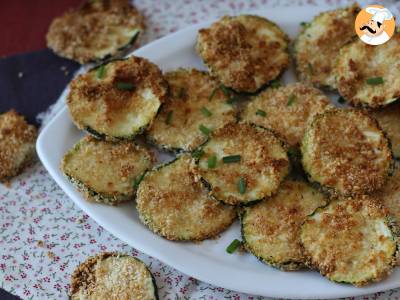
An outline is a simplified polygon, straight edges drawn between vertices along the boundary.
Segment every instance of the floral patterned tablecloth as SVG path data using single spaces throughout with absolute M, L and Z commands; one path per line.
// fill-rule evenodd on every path
M 41 164 L 38 162 L 23 174 L 12 181 L 10 186 L 0 186 L 0 277 L 1 287 L 25 299 L 67 299 L 67 292 L 69 288 L 70 275 L 76 266 L 88 256 L 103 251 L 122 251 L 138 257 L 148 264 L 156 279 L 161 299 L 264 299 L 266 298 L 237 293 L 223 288 L 210 285 L 189 277 L 151 257 L 139 252 L 113 236 L 92 220 L 73 203 L 56 184 Z M 263 0 L 241 1 L 226 0 L 208 1 L 181 0 L 155 1 L 136 0 L 135 4 L 147 18 L 147 30 L 143 44 L 194 23 L 228 14 L 279 6 L 302 5 L 307 6 L 326 5 L 332 7 L 348 4 L 350 1 L 330 0 L 321 1 L 313 0 Z M 363 297 L 359 299 L 400 299 L 400 289 Z M 399 16 L 400 2 L 386 1 L 386 6 L 391 8 L 393 13 Z M 61 105 L 55 105 L 44 120 L 48 120 Z M 367 3 L 361 0 L 362 5 Z

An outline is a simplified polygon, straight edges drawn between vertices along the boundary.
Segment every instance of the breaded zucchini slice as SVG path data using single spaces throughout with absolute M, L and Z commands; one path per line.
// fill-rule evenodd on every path
M 307 125 L 312 118 L 317 114 L 322 112 L 331 107 L 329 98 L 323 94 L 320 90 L 300 83 L 289 84 L 289 85 L 273 89 L 268 89 L 254 97 L 243 110 L 241 117 L 244 120 L 271 129 L 281 137 L 291 146 L 299 146 Z
M 155 300 L 159 299 L 157 288 L 154 277 L 146 265 L 138 259 L 131 256 L 120 253 L 111 253 L 105 252 L 88 258 L 85 262 L 81 263 L 73 273 L 71 278 L 70 297 L 71 300 L 119 299 L 128 299 Z
M 368 45 L 357 39 L 341 48 L 336 65 L 336 71 L 338 90 L 341 96 L 352 105 L 375 108 L 387 105 L 397 100 L 400 96 L 400 69 L 398 66 L 398 58 L 400 55 L 400 33 L 395 33 L 389 41 L 384 44 L 377 46 Z
M 382 280 L 391 273 L 395 259 L 397 249 L 396 238 L 392 230 L 390 221 L 386 212 L 378 203 L 378 201 L 367 196 L 332 201 L 328 206 L 318 209 L 308 217 L 302 226 L 300 236 L 309 265 L 318 269 L 320 273 L 332 281 L 352 284 L 358 286 Z
M 241 219 L 241 230 L 245 248 L 262 261 L 275 267 L 287 271 L 300 269 L 305 267 L 304 263 L 305 261 L 299 238 L 301 226 L 306 217 L 315 211 L 318 207 L 325 206 L 327 202 L 324 196 L 305 182 L 289 180 L 285 180 L 282 184 L 280 189 L 276 195 L 268 199 L 249 207 L 244 207 Z
M 29 125 L 25 120 L 23 116 L 19 115 L 16 111 L 10 109 L 10 111 L 0 114 L 0 182 L 5 181 L 19 174 L 27 166 L 32 162 L 35 156 L 35 144 L 37 136 L 37 130 L 33 125 Z
M 324 12 L 317 16 L 309 23 L 305 23 L 301 31 L 294 44 L 294 50 L 296 66 L 296 72 L 300 81 L 320 87 L 332 89 L 336 89 L 336 81 L 334 72 L 336 61 L 340 48 L 347 43 L 351 41 L 356 34 L 354 30 L 354 25 L 356 17 L 360 10 L 359 4 L 353 4 L 355 5 Z
M 383 187 L 393 170 L 393 159 L 389 141 L 379 127 L 375 119 L 360 111 L 347 109 L 333 109 L 316 116 L 306 130 L 301 147 L 303 166 L 311 181 L 317 182 L 324 188 L 331 192 L 344 195 L 369 194 Z
M 371 112 L 372 114 L 377 120 L 379 124 L 382 129 L 387 135 L 387 136 L 391 142 L 393 153 L 396 158 L 400 159 L 400 102 L 396 102 L 391 105 L 379 110 L 375 110 Z
M 227 204 L 233 205 L 246 204 L 260 200 L 273 194 L 278 190 L 280 184 L 288 173 L 289 169 L 289 162 L 286 150 L 281 141 L 270 131 L 260 127 L 246 123 L 231 123 L 219 129 L 213 133 L 210 139 L 202 148 L 203 153 L 198 162 L 202 178 L 215 198 Z
M 202 125 L 212 130 L 214 130 L 236 120 L 234 107 L 227 102 L 227 98 L 223 91 L 219 88 L 220 84 L 207 73 L 193 69 L 188 70 L 184 69 L 179 69 L 165 74 L 170 90 L 169 96 L 160 111 L 147 133 L 147 137 L 154 143 L 165 149 L 176 151 L 176 150 L 191 151 L 198 147 L 206 141 L 208 137 L 198 128 Z
M 67 102 L 72 119 L 79 129 L 84 129 L 94 136 L 111 140 L 122 139 L 131 139 L 136 135 L 140 133 L 151 124 L 167 94 L 167 84 L 163 78 L 161 72 L 156 65 L 143 58 L 133 56 L 126 59 L 113 61 L 99 67 L 77 77 L 71 82 Z
M 224 205 L 212 198 L 209 194 L 207 189 L 202 185 L 194 159 L 188 154 L 183 154 L 173 161 L 156 168 L 152 171 L 146 174 L 139 186 L 137 194 L 137 207 L 140 219 L 153 232 L 170 240 L 183 240 L 198 241 L 214 237 L 229 227 L 236 218 L 236 212 L 234 208 L 229 206 Z
M 121 54 L 133 46 L 144 29 L 144 19 L 138 11 L 132 6 L 128 0 L 87 0 L 81 7 L 75 10 L 70 10 L 63 15 L 54 19 L 50 26 L 46 37 L 47 41 L 47 46 L 59 55 L 76 61 L 82 64 L 95 61 L 104 60 L 117 55 Z
M 84 196 L 87 200 L 114 205 L 124 201 L 132 200 L 134 198 L 137 186 L 146 171 L 152 167 L 153 161 L 153 156 L 148 150 L 131 142 L 121 142 L 117 143 L 98 140 L 90 136 L 86 136 L 75 145 L 71 150 L 67 152 L 62 161 L 61 168 L 66 177 L 71 181 Z
M 276 79 L 289 65 L 289 54 L 288 50 L 289 38 L 276 24 L 262 17 L 251 15 L 225 16 L 213 24 L 209 28 L 199 30 L 196 47 L 197 51 L 213 75 L 217 77 L 225 86 L 229 87 L 238 92 L 255 92 L 272 80 Z

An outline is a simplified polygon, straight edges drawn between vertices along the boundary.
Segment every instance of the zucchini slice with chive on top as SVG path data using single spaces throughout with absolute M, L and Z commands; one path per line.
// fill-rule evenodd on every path
M 360 10 L 358 3 L 347 7 L 324 12 L 317 16 L 309 23 L 304 24 L 301 31 L 294 44 L 294 54 L 296 65 L 296 73 L 300 81 L 322 88 L 336 89 L 336 83 L 334 70 L 338 54 L 341 47 L 352 40 L 356 35 L 354 28 L 355 19 Z
M 213 75 L 219 79 L 225 87 L 231 88 L 237 92 L 246 92 L 253 93 L 277 78 L 289 66 L 289 54 L 288 50 L 289 38 L 276 24 L 262 17 L 251 15 L 242 15 L 238 16 L 225 16 L 213 24 L 208 28 L 199 30 L 196 47 L 197 51 Z
M 321 185 L 321 187 L 334 194 L 344 195 L 369 194 L 383 187 L 393 171 L 394 163 L 389 141 L 374 119 L 361 111 L 348 109 L 331 109 L 322 114 L 316 116 L 306 130 L 301 147 L 303 168 L 311 180 Z
M 308 264 L 312 267 L 319 269 L 320 273 L 332 281 L 352 284 L 356 286 L 362 286 L 372 282 L 381 281 L 391 273 L 396 259 L 397 247 L 395 229 L 385 209 L 380 206 L 379 201 L 368 196 L 357 196 L 359 197 L 335 200 L 323 208 L 318 209 L 306 219 L 301 228 L 300 238 L 306 255 Z
M 90 62 L 95 62 L 100 61 L 124 54 L 128 50 L 132 48 L 145 28 L 144 23 L 144 19 L 134 6 L 132 6 L 128 0 L 88 0 L 79 8 L 68 12 L 54 20 L 50 26 L 47 35 L 47 46 L 59 55 L 76 61 L 82 64 Z
M 164 75 L 169 84 L 170 90 L 169 96 L 151 126 L 147 132 L 147 137 L 150 142 L 157 145 L 161 148 L 172 151 L 192 151 L 205 142 L 212 131 L 236 120 L 236 113 L 234 108 L 226 102 L 227 97 L 219 87 L 221 85 L 207 73 L 193 69 L 179 69 Z
M 170 240 L 182 240 L 199 241 L 214 237 L 229 227 L 236 218 L 236 212 L 234 207 L 225 205 L 214 199 L 209 194 L 208 189 L 203 186 L 200 179 L 195 161 L 190 154 L 183 154 L 173 161 L 158 167 L 146 174 L 139 186 L 136 201 L 140 219 L 153 232 Z
M 392 148 L 394 156 L 398 159 L 400 159 L 400 102 L 396 102 L 381 109 L 372 111 L 371 113 L 373 117 L 375 117 L 383 131 L 386 133 L 391 143 Z
M 70 114 L 76 126 L 99 138 L 109 140 L 132 139 L 150 125 L 167 95 L 167 84 L 157 66 L 143 58 L 133 56 L 122 60 L 115 60 L 91 70 L 84 74 L 80 75 L 71 82 L 67 102 Z
M 395 33 L 389 41 L 379 46 L 372 46 L 365 44 L 362 40 L 357 39 L 341 48 L 336 64 L 336 74 L 338 89 L 341 96 L 352 105 L 370 108 L 377 108 L 385 106 L 396 101 L 400 98 L 400 70 L 397 66 L 400 53 L 400 33 Z
M 287 153 L 285 148 L 280 140 L 270 131 L 260 127 L 246 123 L 231 123 L 217 130 L 211 135 L 210 139 L 202 148 L 204 154 L 199 159 L 198 163 L 203 181 L 209 188 L 213 196 L 224 203 L 233 205 L 246 204 L 268 197 L 275 193 L 284 177 L 288 174 L 289 164 Z
M 98 140 L 90 136 L 86 136 L 75 145 L 64 157 L 61 164 L 61 168 L 66 177 L 74 184 L 87 200 L 113 205 L 133 199 L 138 185 L 144 173 L 152 167 L 153 161 L 153 156 L 148 150 L 131 142 L 123 142 L 117 143 Z
M 143 262 L 136 258 L 125 254 L 105 252 L 90 257 L 76 268 L 71 277 L 70 300 L 108 299 L 129 299 L 158 300 L 158 291 L 154 277 L 148 268 Z
M 241 230 L 245 248 L 262 261 L 275 267 L 287 271 L 300 269 L 305 267 L 305 261 L 300 243 L 300 239 L 299 235 L 301 226 L 306 217 L 315 211 L 319 207 L 324 206 L 328 203 L 323 194 L 319 192 L 306 183 L 300 181 L 286 180 L 282 184 L 280 189 L 277 194 L 268 199 L 254 205 L 244 208 L 241 217 Z
M 241 119 L 261 126 L 266 128 L 270 128 L 287 142 L 291 146 L 299 146 L 307 125 L 315 115 L 324 111 L 329 108 L 333 107 L 330 103 L 329 98 L 323 94 L 320 90 L 300 83 L 296 83 L 272 89 L 267 89 L 261 93 L 253 97 L 243 110 L 241 114 Z

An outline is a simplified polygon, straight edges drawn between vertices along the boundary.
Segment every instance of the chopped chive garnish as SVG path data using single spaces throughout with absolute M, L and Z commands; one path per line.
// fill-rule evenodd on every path
M 145 173 L 143 173 L 143 174 L 137 177 L 134 181 L 134 188 L 137 189 L 140 183 L 143 179 L 145 175 Z
M 291 106 L 295 101 L 296 100 L 296 96 L 292 94 L 292 96 L 291 94 L 288 98 L 287 106 Z
M 337 103 L 344 104 L 346 102 L 344 98 L 341 96 L 340 96 L 337 101 L 339 102 Z
M 217 87 L 213 89 L 209 96 L 208 100 L 211 101 L 217 92 L 220 88 L 221 87 Z
M 307 66 L 308 66 L 308 71 L 310 75 L 313 75 L 313 67 L 309 62 Z
M 199 127 L 199 130 L 205 135 L 209 135 L 211 133 L 211 129 L 210 129 L 205 126 L 201 124 Z
M 192 153 L 192 157 L 198 159 L 199 159 L 204 155 L 204 151 L 201 149 L 197 149 Z
M 228 88 L 221 84 L 220 87 L 220 88 L 223 92 L 225 96 L 229 97 L 231 94 L 231 92 Z
M 226 249 L 227 253 L 231 254 L 234 253 L 241 244 L 241 241 L 237 240 L 239 239 L 234 239 L 229 245 Z
M 270 87 L 273 88 L 277 88 L 281 86 L 281 82 L 278 80 L 274 80 L 270 82 Z
M 234 95 L 233 97 L 229 98 L 226 102 L 227 104 L 232 105 L 238 100 Z
M 207 117 L 209 117 L 213 114 L 205 107 L 202 107 L 201 110 L 202 114 Z
M 232 156 L 227 156 L 223 157 L 223 163 L 229 163 L 240 162 L 241 158 L 241 156 L 239 155 L 230 155 Z
M 264 117 L 266 117 L 266 112 L 260 109 L 257 109 L 256 114 L 257 115 Z
M 299 24 L 303 27 L 309 27 L 310 25 L 310 23 L 306 22 L 302 22 Z
M 209 157 L 208 160 L 208 168 L 211 169 L 216 167 L 217 159 L 215 155 L 213 155 Z
M 371 77 L 373 78 L 368 78 L 366 81 L 367 84 L 372 85 L 376 85 L 383 84 L 383 82 L 384 82 L 382 77 Z
M 242 194 L 244 194 L 246 191 L 246 180 L 242 177 L 241 176 L 238 182 L 239 193 Z
M 117 89 L 123 90 L 127 90 L 129 91 L 133 90 L 134 86 L 132 83 L 126 82 L 117 82 L 116 85 Z
M 101 65 L 97 70 L 97 77 L 98 79 L 102 79 L 104 77 L 105 73 L 105 65 Z
M 165 123 L 168 125 L 169 125 L 171 124 L 173 115 L 173 111 L 169 111 L 166 117 L 166 119 Z

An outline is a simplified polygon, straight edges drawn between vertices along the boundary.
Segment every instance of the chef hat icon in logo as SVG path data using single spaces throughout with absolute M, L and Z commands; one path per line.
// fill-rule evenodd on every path
M 380 45 L 385 43 L 393 36 L 395 29 L 395 19 L 392 13 L 386 8 L 382 6 L 378 5 L 371 5 L 360 11 L 356 19 L 355 24 L 355 29 L 360 39 L 365 43 L 371 45 Z

